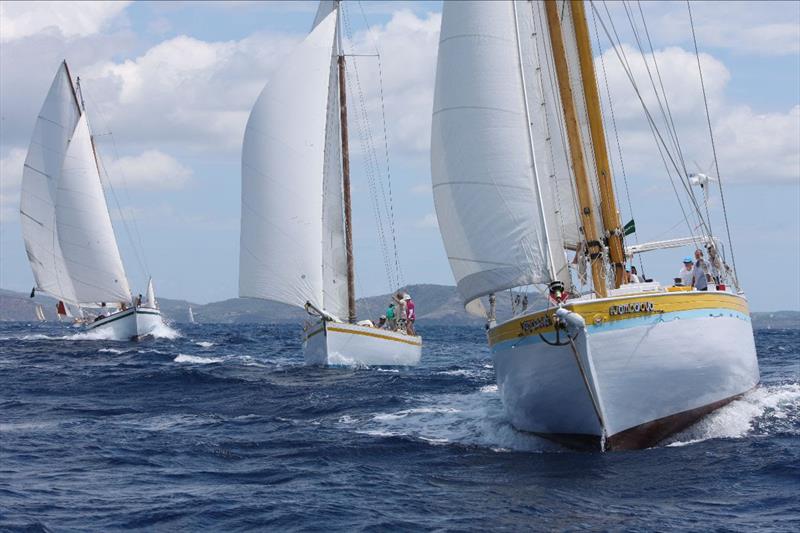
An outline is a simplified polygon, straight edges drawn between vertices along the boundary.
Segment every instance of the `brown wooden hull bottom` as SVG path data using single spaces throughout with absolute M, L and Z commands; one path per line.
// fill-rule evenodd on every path
M 668 437 L 687 428 L 708 414 L 741 397 L 742 393 L 737 395 L 686 411 L 648 422 L 621 432 L 608 438 L 605 445 L 605 451 L 637 450 L 653 447 Z M 599 435 L 536 433 L 539 436 L 573 449 L 589 451 L 599 451 L 601 447 L 601 439 Z

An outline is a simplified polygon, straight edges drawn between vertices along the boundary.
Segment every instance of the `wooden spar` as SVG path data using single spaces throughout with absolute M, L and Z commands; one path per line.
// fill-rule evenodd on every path
M 344 214 L 345 222 L 344 226 L 347 268 L 348 312 L 348 319 L 350 323 L 356 323 L 356 317 L 353 243 L 352 228 L 351 186 L 350 181 L 349 148 L 347 118 L 345 60 L 340 43 L 338 50 L 338 69 L 341 135 L 342 153 L 342 172 L 343 194 Z M 341 9 L 341 5 L 337 5 L 337 9 Z M 337 27 L 337 32 L 341 29 Z
M 614 268 L 616 288 L 620 287 L 624 280 L 624 265 L 625 259 L 621 226 L 614 193 L 599 97 L 588 28 L 583 0 L 572 0 L 571 4 L 573 25 L 577 44 L 581 74 L 593 147 L 601 200 L 600 208 L 605 232 L 608 236 L 609 255 Z
M 580 133 L 572 91 L 570 84 L 566 55 L 558 12 L 558 7 L 555 0 L 546 0 L 545 4 L 551 44 L 553 53 L 559 91 L 564 116 L 569 148 L 577 189 L 581 223 L 586 241 L 591 265 L 594 290 L 598 297 L 605 297 L 607 293 L 601 243 L 593 215 L 593 205 L 591 191 L 584 158 Z

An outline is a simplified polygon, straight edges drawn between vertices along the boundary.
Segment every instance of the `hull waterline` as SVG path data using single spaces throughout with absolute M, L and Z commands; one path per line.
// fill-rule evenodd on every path
M 759 375 L 751 324 L 745 299 L 732 294 L 686 293 L 623 297 L 577 303 L 567 306 L 587 320 L 584 328 L 556 333 L 553 309 L 516 318 L 490 330 L 489 337 L 501 397 L 512 424 L 518 429 L 537 434 L 573 447 L 614 450 L 647 448 L 654 445 L 757 386 Z
M 118 312 L 96 321 L 88 326 L 87 330 L 101 332 L 107 337 L 114 340 L 139 340 L 153 333 L 157 328 L 163 325 L 163 320 L 160 311 L 156 309 L 143 307 L 137 307 Z
M 422 342 L 421 337 L 408 335 L 398 332 L 360 325 L 323 321 L 308 329 L 304 334 L 303 348 L 305 364 L 317 366 L 415 366 L 420 362 Z

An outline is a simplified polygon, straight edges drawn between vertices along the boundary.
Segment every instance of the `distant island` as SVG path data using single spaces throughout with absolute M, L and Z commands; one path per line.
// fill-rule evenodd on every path
M 205 304 L 198 304 L 182 300 L 159 298 L 158 302 L 163 314 L 168 320 L 178 323 L 189 322 L 189 306 L 197 323 L 237 324 L 248 323 L 301 323 L 307 316 L 304 311 L 285 304 L 255 299 L 236 298 Z M 405 288 L 415 299 L 419 325 L 456 325 L 480 327 L 484 325 L 484 319 L 468 314 L 464 309 L 455 287 L 451 286 L 428 284 L 416 284 Z M 46 320 L 56 320 L 56 301 L 49 297 L 38 295 L 33 299 L 24 293 L 0 289 L 0 321 L 36 321 L 35 304 L 42 304 Z M 754 329 L 800 329 L 800 311 L 751 312 Z M 357 303 L 359 318 L 377 319 L 391 300 L 388 294 L 359 299 Z M 498 318 L 510 316 L 510 298 L 505 294 L 498 296 Z M 541 297 L 531 297 L 529 308 L 538 308 L 543 304 Z

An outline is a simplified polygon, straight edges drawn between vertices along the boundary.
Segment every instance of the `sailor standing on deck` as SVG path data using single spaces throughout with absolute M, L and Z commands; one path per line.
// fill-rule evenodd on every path
M 692 286 L 697 290 L 702 291 L 706 291 L 708 287 L 708 278 L 709 266 L 703 257 L 703 252 L 698 248 L 695 253 L 695 261 L 693 269 L 693 279 Z
M 678 274 L 678 279 L 682 280 L 680 285 L 688 287 L 692 286 L 693 278 L 693 262 L 690 256 L 686 256 L 683 261 L 683 267 Z

